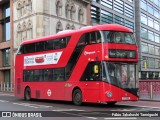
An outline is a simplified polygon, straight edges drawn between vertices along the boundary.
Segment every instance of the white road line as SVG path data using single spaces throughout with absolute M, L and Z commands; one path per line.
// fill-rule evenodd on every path
M 13 103 L 13 104 L 23 106 L 35 108 L 39 108 L 40 107 L 33 106 L 26 104 L 17 103 Z
M 90 117 L 82 115 L 70 113 L 61 111 L 56 111 L 58 112 L 66 114 L 72 115 L 80 117 L 83 117 L 91 119 L 96 119 L 98 118 L 92 117 Z M 51 110 L 54 111 L 56 110 Z
M 96 119 L 98 118 L 92 117 L 88 117 L 87 118 L 92 119 Z
M 24 103 L 13 103 L 15 104 L 27 106 L 34 106 L 38 108 L 49 108 L 53 106 L 50 106 L 42 105 L 36 104 Z
M 135 105 L 125 104 L 117 104 L 119 105 L 123 105 L 136 107 L 142 107 L 153 108 L 154 109 L 155 107 L 155 109 L 159 108 L 160 110 L 160 107 L 158 107 L 146 106 Z
M 0 92 L 0 96 L 15 96 L 12 94 L 1 94 Z
M 8 101 L 4 100 L 0 100 L 0 102 L 10 102 Z
M 103 118 L 106 120 L 122 120 L 129 119 L 133 120 L 134 119 L 138 119 L 135 117 L 112 117 L 110 118 Z

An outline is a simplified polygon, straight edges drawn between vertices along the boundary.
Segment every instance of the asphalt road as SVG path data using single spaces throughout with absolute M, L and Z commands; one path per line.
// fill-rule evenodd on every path
M 139 106 L 127 105 L 122 104 L 118 102 L 115 106 L 111 107 L 105 104 L 85 104 L 82 106 L 76 106 L 71 103 L 73 102 L 57 101 L 43 100 L 39 100 L 25 101 L 25 100 L 14 97 L 13 94 L 5 93 L 1 93 L 0 91 L 0 120 L 16 120 L 21 118 L 23 119 L 36 120 L 34 119 L 41 120 L 52 120 L 81 120 L 117 120 L 115 119 L 122 120 L 129 119 L 134 120 L 132 119 L 143 120 L 151 120 L 149 119 L 159 120 L 159 118 L 158 117 L 143 117 L 141 116 L 146 114 L 148 116 L 148 113 L 155 116 L 158 114 L 160 115 L 160 111 L 159 114 L 160 109 L 160 108 Z M 150 112 L 153 111 L 155 112 Z

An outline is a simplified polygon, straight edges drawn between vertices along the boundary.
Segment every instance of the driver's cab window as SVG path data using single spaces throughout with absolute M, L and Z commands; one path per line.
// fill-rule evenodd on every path
M 123 37 L 122 33 L 118 32 L 115 32 L 114 37 L 114 42 L 117 43 L 123 43 Z

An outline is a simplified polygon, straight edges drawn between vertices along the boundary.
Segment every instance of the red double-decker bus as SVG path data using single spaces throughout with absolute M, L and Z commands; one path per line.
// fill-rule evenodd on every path
M 26 100 L 37 99 L 62 100 L 68 101 L 72 101 L 76 105 L 80 105 L 84 102 L 99 103 L 103 103 L 105 102 L 112 105 L 120 101 L 134 101 L 138 100 L 138 87 L 137 74 L 138 52 L 137 46 L 132 31 L 126 27 L 120 25 L 114 24 L 106 24 L 102 25 L 92 26 L 82 28 L 78 30 L 74 30 L 63 32 L 53 35 L 41 38 L 34 39 L 25 41 L 21 44 L 17 53 L 15 61 L 15 96 L 22 98 Z

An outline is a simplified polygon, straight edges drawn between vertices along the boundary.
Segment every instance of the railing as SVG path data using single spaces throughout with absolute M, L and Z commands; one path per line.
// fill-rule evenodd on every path
M 139 83 L 139 89 L 140 99 L 143 100 L 160 100 L 160 80 L 140 80 Z
M 0 91 L 11 92 L 15 91 L 14 90 L 14 84 L 13 83 L 5 82 L 0 82 Z

